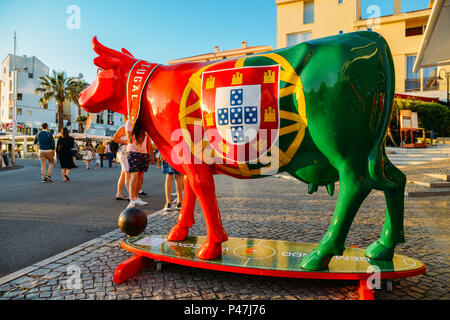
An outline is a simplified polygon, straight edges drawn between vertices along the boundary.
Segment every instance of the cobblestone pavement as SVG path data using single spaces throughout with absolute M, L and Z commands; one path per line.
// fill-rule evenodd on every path
M 440 188 L 431 188 L 415 183 L 416 182 L 423 182 L 427 183 L 434 182 L 444 182 L 444 181 L 431 176 L 426 174 L 433 174 L 450 175 L 450 159 L 445 160 L 436 161 L 425 164 L 410 166 L 403 168 L 401 168 L 408 178 L 408 182 L 406 186 L 406 193 L 413 192 L 423 192 L 427 193 L 434 192 L 441 192 L 446 191 L 448 195 L 450 192 L 450 187 Z
M 356 281 L 313 280 L 263 277 L 205 270 L 164 263 L 160 272 L 150 266 L 122 284 L 114 284 L 112 280 L 114 271 L 118 264 L 133 255 L 120 247 L 120 239 L 125 236 L 118 229 L 59 255 L 33 265 L 12 275 L 0 279 L 0 300 L 14 299 L 73 300 L 127 299 L 252 300 L 359 300 Z M 216 176 L 216 188 L 224 226 L 230 237 L 247 237 L 318 243 L 328 228 L 337 198 L 338 184 L 334 197 L 329 197 L 324 187 L 312 195 L 307 195 L 307 186 L 286 175 L 254 180 L 239 180 L 221 176 Z M 396 280 L 392 290 L 388 290 L 385 285 L 374 293 L 377 300 L 448 299 L 450 214 L 449 197 L 405 198 L 405 229 L 406 243 L 398 245 L 396 252 L 423 261 L 427 266 L 426 274 L 414 277 Z M 350 230 L 346 245 L 356 245 L 365 248 L 379 237 L 385 217 L 385 204 L 383 192 L 372 191 L 361 207 Z M 157 213 L 149 215 L 148 224 L 144 234 L 167 234 L 176 221 L 177 213 Z M 190 230 L 190 235 L 205 235 L 205 223 L 197 204 L 196 211 L 196 225 Z M 419 166 L 402 169 L 409 175 L 421 175 L 425 168 Z M 73 275 L 78 272 L 82 282 L 73 282 Z M 436 167 L 435 171 L 444 169 Z

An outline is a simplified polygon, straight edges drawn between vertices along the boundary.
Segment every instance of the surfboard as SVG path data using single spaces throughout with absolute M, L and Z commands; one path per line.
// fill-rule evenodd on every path
M 222 244 L 222 255 L 214 260 L 201 260 L 196 257 L 197 251 L 206 240 L 206 236 L 191 236 L 182 241 L 170 241 L 163 235 L 130 237 L 122 240 L 121 244 L 124 249 L 136 255 L 120 264 L 116 270 L 114 277 L 114 283 L 121 283 L 150 264 L 152 260 L 161 261 L 187 266 L 220 271 L 267 276 L 316 279 L 359 280 L 359 291 L 361 299 L 373 299 L 373 293 L 370 286 L 369 280 L 375 276 L 379 279 L 393 279 L 413 276 L 425 273 L 426 267 L 423 262 L 400 254 L 395 254 L 392 261 L 373 260 L 364 256 L 364 249 L 354 247 L 346 248 L 341 256 L 335 256 L 330 260 L 327 271 L 312 271 L 299 268 L 301 260 L 318 246 L 317 244 L 265 239 L 231 238 Z

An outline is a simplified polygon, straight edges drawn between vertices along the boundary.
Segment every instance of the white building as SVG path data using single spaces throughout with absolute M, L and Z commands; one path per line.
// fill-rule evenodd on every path
M 30 57 L 24 56 L 16 56 L 15 60 L 17 97 L 16 110 L 16 121 L 18 125 L 18 133 L 34 135 L 38 132 L 43 122 L 47 122 L 51 131 L 57 131 L 56 112 L 57 108 L 55 100 L 50 100 L 47 106 L 39 106 L 39 100 L 41 96 L 35 94 L 35 89 L 39 87 L 40 82 L 39 77 L 43 77 L 49 75 L 49 68 L 35 56 Z M 11 130 L 13 115 L 13 60 L 14 55 L 8 54 L 1 64 L 0 77 L 0 130 L 9 131 Z M 92 114 L 92 122 L 89 130 L 84 133 L 101 136 L 111 136 L 123 123 L 123 119 L 122 115 L 107 111 L 96 114 Z M 64 126 L 67 126 L 70 131 L 76 132 L 79 124 L 75 121 L 78 115 L 78 105 L 67 101 L 64 106 Z M 81 107 L 81 113 L 85 115 L 87 114 Z

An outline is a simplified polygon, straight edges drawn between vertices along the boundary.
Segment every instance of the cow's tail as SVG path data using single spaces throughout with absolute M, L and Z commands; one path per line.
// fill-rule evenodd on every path
M 395 72 L 391 52 L 387 43 L 381 35 L 377 35 L 379 38 L 380 53 L 381 53 L 384 66 L 384 71 L 386 79 L 386 90 L 384 102 L 382 122 L 374 144 L 368 158 L 368 170 L 371 180 L 375 183 L 376 187 L 382 188 L 382 189 L 395 187 L 398 184 L 392 180 L 386 175 L 385 166 L 390 163 L 385 151 L 385 141 L 387 130 L 391 119 L 395 90 Z

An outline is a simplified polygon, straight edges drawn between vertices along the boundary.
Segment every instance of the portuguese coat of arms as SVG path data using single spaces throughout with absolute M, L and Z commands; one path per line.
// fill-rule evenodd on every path
M 280 69 L 278 65 L 272 66 L 258 66 L 209 71 L 202 73 L 202 91 L 201 100 L 203 124 L 206 132 L 207 139 L 218 155 L 222 157 L 239 163 L 255 161 L 266 154 L 278 136 L 280 118 L 279 103 L 279 77 Z

